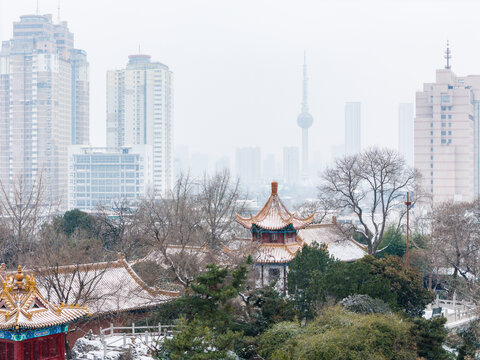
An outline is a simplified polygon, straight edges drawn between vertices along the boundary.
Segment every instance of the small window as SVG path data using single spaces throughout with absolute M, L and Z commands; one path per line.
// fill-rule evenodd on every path
M 451 121 L 450 123 L 449 121 L 448 126 L 451 127 L 452 125 Z
M 446 131 L 441 131 L 441 135 L 444 136 L 446 135 Z
M 433 139 L 430 139 L 430 143 L 433 144 Z
M 452 135 L 452 131 L 448 131 L 448 135 Z
M 430 180 L 430 184 L 433 185 L 433 180 Z
M 441 142 L 442 144 L 446 144 L 446 139 L 442 139 Z
M 449 103 L 450 101 L 450 95 L 446 94 L 441 94 L 441 103 Z
M 430 175 L 431 176 L 433 177 L 433 172 L 431 172 Z
M 430 125 L 430 127 L 434 128 L 433 127 L 433 122 L 431 122 Z
M 452 106 L 448 106 L 448 110 L 452 110 Z
M 442 122 L 442 127 L 446 127 L 446 123 Z
M 448 116 L 448 119 L 452 119 L 452 115 L 450 113 Z
M 433 147 L 431 147 L 430 150 L 432 153 L 434 151 Z
M 451 144 L 452 143 L 452 139 L 448 139 L 448 144 Z
M 433 136 L 433 131 L 430 131 L 430 135 Z
M 446 119 L 446 115 L 442 114 L 441 117 L 441 119 Z
M 433 168 L 433 163 L 431 163 L 430 166 L 430 168 Z
M 447 107 L 445 106 L 441 106 L 441 110 L 444 111 L 445 111 Z
M 430 156 L 430 160 L 432 160 L 433 162 L 434 157 L 432 156 Z

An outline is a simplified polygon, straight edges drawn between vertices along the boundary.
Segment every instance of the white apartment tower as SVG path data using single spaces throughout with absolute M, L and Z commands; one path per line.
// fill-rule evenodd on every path
M 399 105 L 398 118 L 398 150 L 400 154 L 404 156 L 407 166 L 414 166 L 414 109 L 412 103 L 402 103 Z
M 150 55 L 130 55 L 126 68 L 107 72 L 107 146 L 112 148 L 136 145 L 151 145 L 153 149 L 153 157 L 154 163 L 153 180 L 156 196 L 165 196 L 173 186 L 174 171 L 173 160 L 173 74 L 166 65 L 159 62 L 151 62 Z
M 67 190 L 67 156 L 68 146 L 73 143 L 80 144 L 88 143 L 89 113 L 89 88 L 88 65 L 85 52 L 74 48 L 74 38 L 65 21 L 54 25 L 51 15 L 25 15 L 20 17 L 20 21 L 13 24 L 13 39 L 3 42 L 0 54 L 0 180 L 10 197 L 13 196 L 14 187 L 21 183 L 24 191 L 28 193 L 35 182 L 41 178 L 44 186 L 44 201 L 63 205 Z
M 345 105 L 345 155 L 353 155 L 359 153 L 361 150 L 361 102 L 347 102 Z
M 471 201 L 476 198 L 479 193 L 479 135 L 480 75 L 472 75 L 458 78 L 452 70 L 449 63 L 450 57 L 450 51 L 447 46 L 446 56 L 447 64 L 444 69 L 436 70 L 436 81 L 432 83 L 425 83 L 422 91 L 416 93 L 416 115 L 414 123 L 414 157 L 415 167 L 422 172 L 424 188 L 431 194 L 433 205 L 449 200 L 460 201 Z

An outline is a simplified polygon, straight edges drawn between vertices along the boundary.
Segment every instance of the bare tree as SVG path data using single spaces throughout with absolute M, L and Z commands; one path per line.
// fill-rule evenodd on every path
M 173 190 L 169 193 L 167 198 L 158 200 L 152 197 L 143 201 L 139 210 L 139 219 L 144 232 L 150 242 L 155 257 L 160 256 L 174 275 L 175 280 L 186 288 L 194 278 L 195 274 L 192 268 L 196 269 L 202 255 L 200 251 L 194 251 L 202 248 L 204 242 L 200 235 L 201 219 L 199 207 L 193 195 L 194 184 L 190 177 L 182 175 L 177 181 Z
M 166 197 L 159 200 L 152 198 L 146 200 L 141 204 L 139 212 L 138 223 L 143 226 L 142 230 L 152 246 L 152 254 L 146 260 L 156 260 L 160 258 L 160 262 L 165 265 L 165 277 L 170 277 L 186 288 L 199 272 L 209 263 L 235 262 L 238 258 L 237 251 L 228 249 L 224 244 L 232 239 L 235 220 L 235 212 L 242 211 L 243 203 L 239 201 L 239 183 L 231 181 L 230 173 L 226 171 L 211 177 L 205 176 L 202 181 L 196 182 L 187 175 L 180 176 L 175 185 L 174 189 Z
M 476 280 L 480 274 L 480 210 L 479 201 L 467 203 L 461 203 L 447 202 L 442 204 L 435 208 L 432 224 L 433 255 L 437 255 L 431 259 L 436 262 L 437 266 L 443 266 L 443 269 L 452 269 L 452 274 L 451 291 L 455 291 L 458 287 L 459 279 L 468 286 L 463 290 L 474 291 Z
M 96 219 L 99 227 L 99 234 L 103 239 L 105 245 L 108 250 L 124 254 L 126 258 L 131 259 L 136 258 L 144 249 L 144 235 L 138 223 L 138 214 L 136 205 L 125 199 L 116 200 L 110 207 L 102 206 L 98 206 Z
M 46 224 L 38 234 L 38 238 L 34 248 L 35 258 L 26 254 L 21 256 L 21 261 L 37 275 L 37 282 L 55 302 L 72 303 L 78 304 L 94 302 L 100 300 L 97 285 L 101 280 L 108 266 L 109 262 L 98 262 L 104 259 L 102 242 L 96 238 L 84 238 L 80 233 L 76 233 L 69 237 L 57 229 L 54 224 Z
M 320 198 L 331 203 L 336 210 L 352 212 L 359 222 L 359 226 L 352 224 L 343 226 L 341 230 L 348 236 L 357 233 L 365 239 L 369 254 L 375 254 L 382 240 L 385 230 L 391 221 L 396 221 L 399 225 L 403 217 L 403 200 L 406 191 L 413 191 L 415 182 L 418 183 L 419 173 L 405 165 L 405 160 L 395 151 L 388 149 L 371 148 L 359 154 L 338 159 L 333 167 L 327 168 L 322 176 L 323 180 L 322 184 L 319 188 Z
M 200 205 L 200 209 L 202 218 L 202 228 L 205 233 L 205 239 L 209 247 L 213 249 L 218 249 L 228 239 L 228 235 L 232 234 L 233 228 L 237 225 L 235 213 L 242 213 L 245 207 L 245 203 L 240 200 L 240 193 L 239 180 L 232 181 L 230 173 L 227 169 L 210 177 L 205 175 L 200 185 L 200 191 L 196 196 Z
M 53 215 L 57 209 L 56 204 L 46 197 L 45 188 L 43 181 L 43 172 L 37 178 L 31 182 L 27 182 L 23 176 L 18 176 L 9 188 L 0 182 L 0 215 L 1 227 L 8 232 L 4 234 L 10 241 L 10 245 L 17 254 L 26 252 L 30 254 L 34 245 L 35 237 L 40 229 L 41 225 Z

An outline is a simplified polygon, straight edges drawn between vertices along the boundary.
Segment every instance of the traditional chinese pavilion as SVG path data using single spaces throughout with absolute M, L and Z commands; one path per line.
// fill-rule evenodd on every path
M 255 255 L 256 286 L 260 287 L 276 281 L 278 290 L 285 290 L 288 263 L 295 257 L 297 251 L 301 248 L 302 244 L 297 238 L 298 231 L 308 226 L 313 220 L 314 214 L 306 218 L 300 218 L 294 213 L 289 212 L 279 197 L 278 192 L 278 182 L 272 182 L 271 187 L 271 194 L 267 202 L 257 215 L 246 218 L 237 214 L 237 221 L 246 228 L 251 230 L 253 241 L 258 243 L 258 248 Z
M 65 335 L 69 323 L 88 314 L 86 306 L 68 305 L 61 304 L 57 305 L 51 304 L 39 293 L 33 274 L 25 276 L 20 265 L 16 274 L 6 277 L 0 296 L 0 360 L 34 360 L 38 359 L 53 360 L 65 360 Z

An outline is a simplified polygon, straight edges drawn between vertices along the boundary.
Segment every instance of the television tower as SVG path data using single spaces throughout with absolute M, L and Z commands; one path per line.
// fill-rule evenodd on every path
M 312 126 L 313 122 L 313 116 L 309 113 L 308 104 L 308 83 L 307 72 L 306 55 L 304 52 L 303 78 L 303 88 L 302 105 L 301 112 L 297 119 L 297 124 L 302 130 L 302 175 L 301 177 L 303 182 L 308 182 L 309 175 L 308 166 L 308 129 Z

